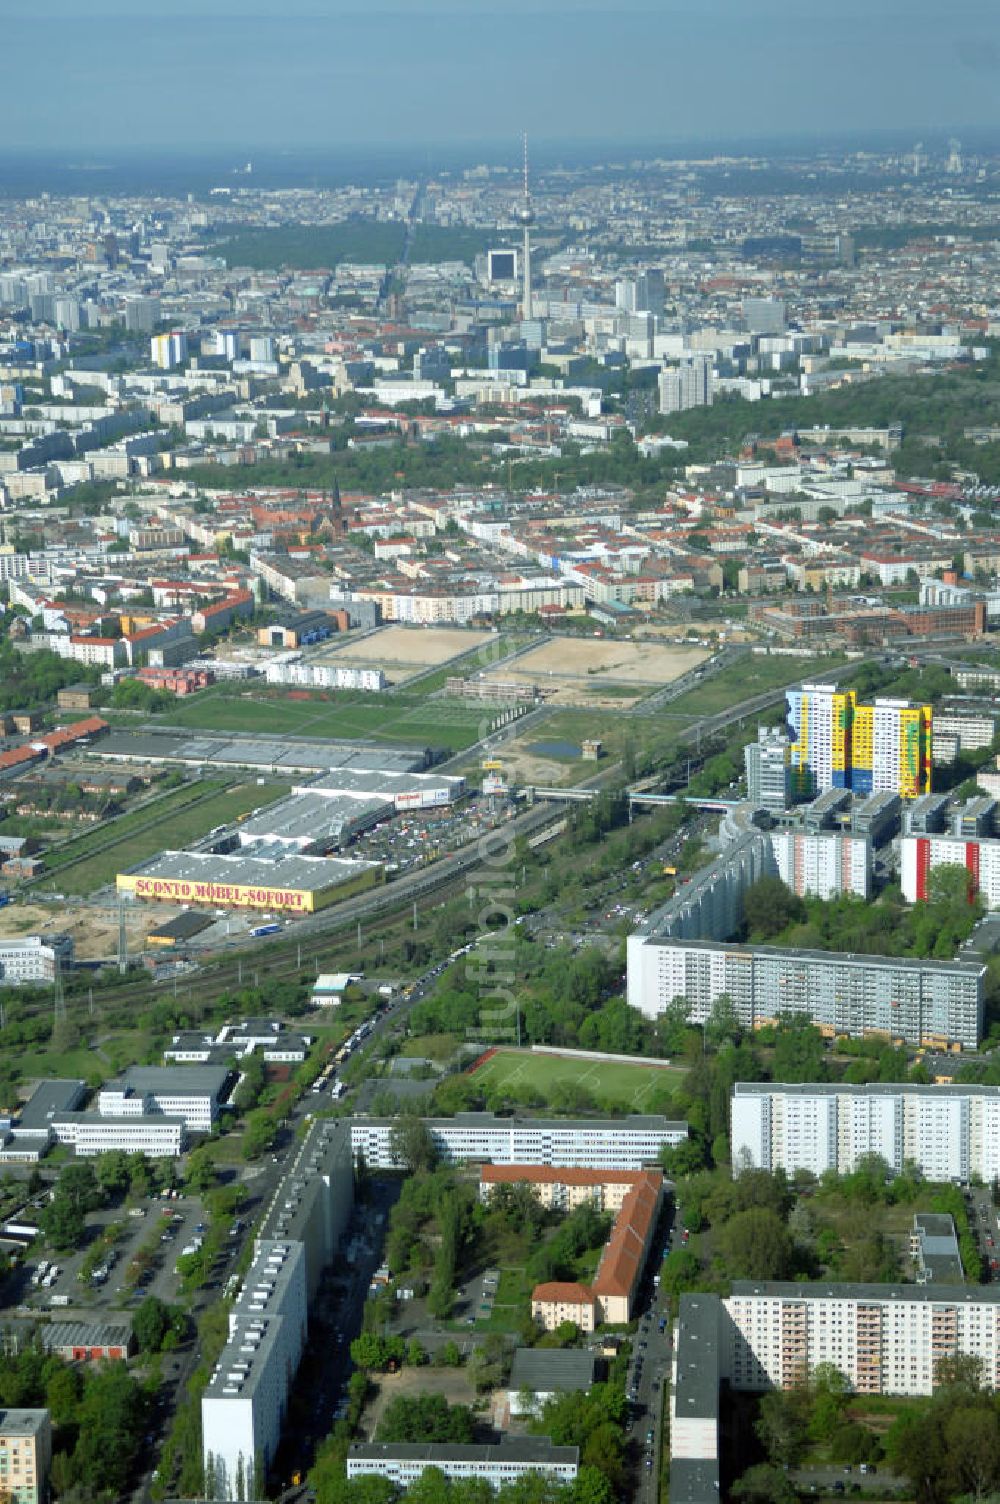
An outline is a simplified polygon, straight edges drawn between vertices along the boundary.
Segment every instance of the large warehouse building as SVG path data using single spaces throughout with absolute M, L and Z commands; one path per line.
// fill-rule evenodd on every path
M 296 852 L 271 858 L 178 851 L 165 851 L 133 872 L 117 874 L 117 891 L 139 899 L 269 911 L 307 915 L 381 882 L 384 871 L 379 863 L 338 858 L 303 856 Z

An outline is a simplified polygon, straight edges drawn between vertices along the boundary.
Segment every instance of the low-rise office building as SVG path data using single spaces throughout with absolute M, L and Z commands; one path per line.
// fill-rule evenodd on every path
M 439 1443 L 357 1443 L 348 1450 L 346 1466 L 348 1480 L 371 1474 L 383 1477 L 404 1488 L 416 1482 L 427 1468 L 436 1468 L 449 1480 L 480 1479 L 496 1489 L 519 1480 L 529 1474 L 536 1473 L 560 1483 L 572 1483 L 576 1479 L 579 1463 L 579 1448 L 554 1445 L 548 1437 L 505 1436 L 498 1445 Z
M 225 1066 L 194 1066 L 132 1067 L 115 1081 L 105 1084 L 98 1095 L 98 1109 L 101 1116 L 119 1118 L 161 1115 L 179 1118 L 191 1132 L 210 1132 L 219 1115 L 220 1107 L 231 1078 Z
M 910 1254 L 916 1265 L 916 1281 L 919 1285 L 934 1282 L 940 1285 L 955 1286 L 964 1284 L 965 1276 L 954 1221 L 950 1214 L 919 1212 L 914 1215 L 910 1241 Z
M 53 982 L 57 971 L 65 973 L 72 969 L 74 958 L 74 944 L 71 936 L 64 934 L 30 935 L 17 939 L 0 939 L 0 985 L 13 986 Z
M 184 1152 L 188 1140 L 185 1120 L 180 1116 L 144 1113 L 132 1116 L 105 1116 L 87 1112 L 56 1114 L 52 1122 L 52 1133 L 55 1141 L 72 1147 L 78 1157 L 94 1156 L 113 1150 L 144 1155 L 149 1158 L 175 1158 Z
M 734 1175 L 745 1168 L 782 1169 L 789 1175 L 804 1169 L 818 1176 L 828 1171 L 849 1174 L 866 1155 L 881 1156 L 891 1173 L 898 1174 L 909 1161 L 930 1181 L 966 1183 L 974 1177 L 990 1183 L 1000 1177 L 1000 1087 L 981 1085 L 853 1084 L 843 1083 L 736 1083 L 731 1096 L 731 1146 Z
M 633 1115 L 616 1119 L 557 1119 L 505 1118 L 478 1112 L 462 1112 L 451 1118 L 424 1119 L 441 1157 L 448 1162 L 479 1162 L 498 1165 L 549 1165 L 612 1170 L 638 1170 L 649 1164 L 658 1164 L 661 1148 L 685 1141 L 689 1133 L 686 1122 L 670 1121 L 659 1115 Z M 353 1154 L 371 1168 L 398 1169 L 404 1166 L 395 1148 L 396 1119 L 353 1119 L 350 1130 Z

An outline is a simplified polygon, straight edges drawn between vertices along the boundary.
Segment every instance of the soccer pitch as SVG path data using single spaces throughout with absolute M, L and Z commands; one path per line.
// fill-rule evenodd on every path
M 503 1048 L 471 1072 L 477 1085 L 517 1091 L 529 1089 L 547 1098 L 557 1087 L 567 1084 L 577 1085 L 590 1092 L 596 1101 L 630 1112 L 648 1112 L 650 1098 L 664 1089 L 673 1089 L 686 1073 L 683 1068 L 671 1065 L 636 1065 L 625 1061 L 588 1059 Z

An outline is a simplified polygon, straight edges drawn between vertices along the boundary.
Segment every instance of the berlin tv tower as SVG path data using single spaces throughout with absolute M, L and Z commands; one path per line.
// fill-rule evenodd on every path
M 531 250 L 530 241 L 530 228 L 535 220 L 530 197 L 528 175 L 528 148 L 526 132 L 523 137 L 523 201 L 517 217 L 523 227 L 523 285 L 522 320 L 528 321 L 532 319 Z

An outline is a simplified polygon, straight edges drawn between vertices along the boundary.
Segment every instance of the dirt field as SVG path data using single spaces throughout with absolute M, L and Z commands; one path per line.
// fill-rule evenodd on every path
M 67 933 L 73 937 L 77 959 L 86 960 L 104 959 L 118 954 L 118 910 L 76 905 L 14 903 L 0 910 L 0 938 L 18 938 L 31 934 Z M 164 920 L 177 914 L 176 908 L 151 905 L 126 908 L 126 927 L 130 949 L 140 949 L 148 933 Z
M 377 1393 L 367 1406 L 362 1417 L 362 1428 L 367 1438 L 371 1439 L 388 1404 L 399 1395 L 410 1397 L 418 1395 L 443 1395 L 450 1404 L 471 1404 L 476 1397 L 465 1371 L 461 1369 L 440 1369 L 424 1366 L 416 1369 L 403 1367 L 397 1374 L 381 1376 L 377 1379 Z
M 667 684 L 694 668 L 710 656 L 708 650 L 646 642 L 625 642 L 560 636 L 542 644 L 517 659 L 509 667 L 501 665 L 486 674 L 491 677 L 536 685 L 543 690 L 548 704 L 587 705 L 596 708 L 612 709 L 631 705 L 642 692 Z
M 459 654 L 469 652 L 492 639 L 492 633 L 457 629 L 387 626 L 368 636 L 338 648 L 334 640 L 315 661 L 349 664 L 360 667 L 382 667 L 391 683 L 404 683 L 415 674 L 443 664 Z

